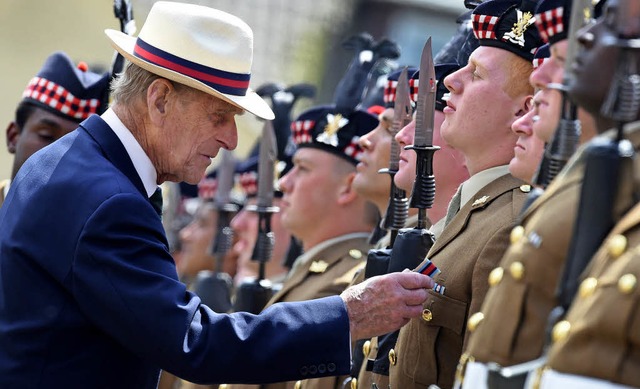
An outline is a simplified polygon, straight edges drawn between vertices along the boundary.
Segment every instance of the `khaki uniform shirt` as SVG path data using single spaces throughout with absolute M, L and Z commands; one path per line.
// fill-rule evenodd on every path
M 488 288 L 488 275 L 501 259 L 509 243 L 509 234 L 516 221 L 527 195 L 528 189 L 524 182 L 507 174 L 493 180 L 472 196 L 463 206 L 437 239 L 428 256 L 441 271 L 433 280 L 445 287 L 444 295 L 431 290 L 425 303 L 422 318 L 412 320 L 401 329 L 395 349 L 390 353 L 393 360 L 390 369 L 390 386 L 394 389 L 426 388 L 431 384 L 436 384 L 444 389 L 449 388 L 453 385 L 455 369 L 463 348 L 468 318 L 479 310 Z
M 634 387 L 640 387 L 640 290 L 637 283 L 640 276 L 640 205 L 636 205 L 617 224 L 603 243 L 584 273 L 579 290 L 564 320 L 554 327 L 553 335 L 554 341 L 548 355 L 548 366 L 559 372 L 596 378 Z M 617 196 L 616 208 L 627 206 L 626 201 L 634 201 L 640 190 L 640 162 L 636 156 L 632 173 L 623 174 L 619 191 L 626 194 L 626 197 Z M 636 153 L 640 148 L 640 121 L 627 126 L 626 137 L 633 143 Z M 632 189 L 624 188 L 625 184 L 632 184 Z
M 287 279 L 284 283 L 281 290 L 274 295 L 267 305 L 267 307 L 278 302 L 288 302 L 310 300 L 339 294 L 347 288 L 357 272 L 363 267 L 367 252 L 371 247 L 368 242 L 369 234 L 364 233 L 346 235 L 320 244 L 299 257 L 296 261 Z M 228 388 L 239 389 L 336 389 L 340 388 L 346 376 L 328 377 L 299 381 L 285 382 L 261 385 L 229 385 Z M 314 250 L 319 246 L 321 250 Z
M 554 328 L 555 341 L 550 350 L 548 364 L 552 369 L 564 373 L 592 377 L 634 387 L 640 387 L 640 290 L 637 283 L 640 278 L 640 205 L 636 205 L 617 225 L 601 247 L 586 273 L 587 277 L 582 282 L 578 293 L 564 321 L 557 324 Z
M 584 146 L 575 155 L 542 195 L 530 207 L 523 215 L 522 226 L 514 228 L 511 235 L 512 243 L 499 266 L 493 270 L 489 279 L 491 286 L 482 308 L 484 318 L 470 337 L 469 343 L 461 362 L 472 360 L 485 363 L 494 362 L 502 366 L 509 366 L 533 360 L 541 356 L 546 339 L 547 320 L 552 309 L 558 305 L 555 290 L 562 272 L 573 234 L 585 167 Z M 631 198 L 632 183 L 626 180 L 619 188 L 622 197 Z M 636 149 L 640 146 L 640 131 L 630 131 L 626 134 Z M 628 210 L 629 205 L 623 207 Z

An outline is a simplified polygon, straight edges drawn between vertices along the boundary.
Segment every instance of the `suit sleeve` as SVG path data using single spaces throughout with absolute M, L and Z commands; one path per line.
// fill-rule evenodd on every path
M 215 382 L 250 383 L 282 381 L 348 373 L 350 365 L 349 348 L 349 325 L 345 305 L 338 296 L 301 303 L 276 304 L 259 315 L 240 313 L 219 315 L 207 307 L 178 280 L 173 260 L 167 249 L 161 223 L 145 199 L 136 194 L 118 194 L 104 201 L 87 220 L 79 239 L 75 254 L 72 275 L 72 292 L 82 311 L 97 327 L 139 356 L 176 375 L 197 383 Z

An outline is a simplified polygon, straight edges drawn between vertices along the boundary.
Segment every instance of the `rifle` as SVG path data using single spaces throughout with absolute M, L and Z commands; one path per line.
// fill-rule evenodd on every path
M 132 36 L 137 30 L 134 18 L 133 17 L 133 9 L 131 0 L 114 0 L 114 4 L 113 8 L 115 17 L 120 21 L 120 31 L 130 36 Z M 124 65 L 124 58 L 120 53 L 116 51 L 112 64 L 111 71 L 111 77 L 112 81 L 123 69 Z
M 382 230 L 390 230 L 390 247 L 369 250 L 365 270 L 365 279 L 376 275 L 387 274 L 391 255 L 391 248 L 394 244 L 398 231 L 404 227 L 408 215 L 409 201 L 406 197 L 406 192 L 395 185 L 394 178 L 399 168 L 399 158 L 400 152 L 399 145 L 395 138 L 396 134 L 411 121 L 412 111 L 407 68 L 405 67 L 398 78 L 395 96 L 394 114 L 391 132 L 390 157 L 389 168 L 382 169 L 377 173 L 389 174 L 391 180 L 389 201 L 386 213 L 382 223 Z
M 436 95 L 436 79 L 431 46 L 431 38 L 429 38 L 423 49 L 419 70 L 420 78 L 417 103 L 414 145 L 406 146 L 405 149 L 412 149 L 417 153 L 416 170 L 416 177 L 413 188 L 410 207 L 418 209 L 418 225 L 414 228 L 404 228 L 399 230 L 392 249 L 387 272 L 401 271 L 406 268 L 415 269 L 422 261 L 422 265 L 416 271 L 433 276 L 439 273 L 438 269 L 425 257 L 436 239 L 427 228 L 426 209 L 432 207 L 435 196 L 435 178 L 433 174 L 433 154 L 440 148 L 433 145 L 434 118 Z M 377 358 L 368 362 L 367 369 L 377 374 L 389 375 L 389 364 L 388 353 L 396 343 L 399 331 L 395 331 L 378 337 L 378 351 Z M 400 91 L 400 81 L 396 90 Z M 436 290 L 441 287 L 437 285 Z
M 436 90 L 436 79 L 431 44 L 430 36 L 423 48 L 419 73 L 421 81 L 419 83 L 416 110 L 416 122 L 414 144 L 404 148 L 413 150 L 417 153 L 416 174 L 409 206 L 418 209 L 418 223 L 416 228 L 401 229 L 398 233 L 389 264 L 389 272 L 401 271 L 406 268 L 413 269 L 424 260 L 435 239 L 433 235 L 427 228 L 428 221 L 426 213 L 427 209 L 432 207 L 435 196 L 435 178 L 433 174 L 433 154 L 440 148 L 433 145 L 433 140 Z
M 233 242 L 233 232 L 230 226 L 230 222 L 234 214 L 238 211 L 239 207 L 230 201 L 230 194 L 234 184 L 235 159 L 231 150 L 221 149 L 221 161 L 217 169 L 217 174 L 218 187 L 214 199 L 214 204 L 218 213 L 217 228 L 210 251 L 215 261 L 214 271 L 202 271 L 197 276 L 193 288 L 194 292 L 201 297 L 202 301 L 216 312 L 228 312 L 231 307 L 231 297 L 232 281 L 230 275 L 223 272 L 223 263 L 225 256 L 232 246 Z
M 263 133 L 259 147 L 258 182 L 257 204 L 247 206 L 247 210 L 258 213 L 258 233 L 251 260 L 259 262 L 259 274 L 257 279 L 243 283 L 237 289 L 234 310 L 248 312 L 256 314 L 262 310 L 272 296 L 272 286 L 270 281 L 265 278 L 265 265 L 272 255 L 274 243 L 274 235 L 271 229 L 271 218 L 272 214 L 279 211 L 278 207 L 273 206 L 274 188 L 274 166 L 277 155 L 277 147 L 275 134 L 271 121 L 266 121 L 263 129 Z

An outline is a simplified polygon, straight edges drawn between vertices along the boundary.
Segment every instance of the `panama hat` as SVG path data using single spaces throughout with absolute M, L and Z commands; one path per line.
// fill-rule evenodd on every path
M 105 32 L 115 49 L 133 64 L 162 77 L 199 90 L 222 99 L 263 119 L 271 120 L 275 117 L 268 104 L 249 87 L 253 50 L 253 34 L 251 28 L 239 18 L 222 11 L 198 5 L 160 1 L 153 5 L 137 38 L 125 34 L 119 31 L 108 29 Z

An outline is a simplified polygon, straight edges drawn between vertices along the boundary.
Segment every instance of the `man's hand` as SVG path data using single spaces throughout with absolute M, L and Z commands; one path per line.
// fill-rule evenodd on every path
M 370 278 L 364 282 L 353 286 L 344 291 L 341 296 L 346 305 L 350 323 L 351 339 L 355 340 L 373 337 L 394 331 L 406 324 L 411 318 L 420 316 L 423 309 L 422 305 L 427 297 L 427 290 L 433 288 L 434 282 L 430 277 L 406 270 L 400 273 L 394 273 Z

